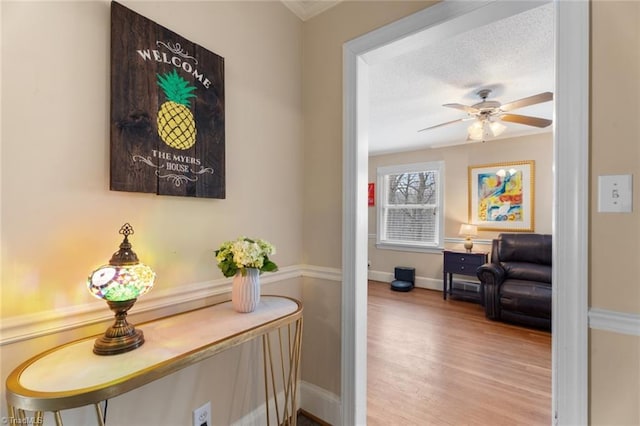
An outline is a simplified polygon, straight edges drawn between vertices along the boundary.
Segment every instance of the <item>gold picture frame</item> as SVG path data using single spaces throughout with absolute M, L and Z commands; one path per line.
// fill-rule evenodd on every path
M 534 192 L 535 176 L 535 164 L 534 160 L 468 166 L 468 185 L 469 223 L 477 225 L 480 230 L 500 231 L 533 232 L 535 228 L 535 196 Z

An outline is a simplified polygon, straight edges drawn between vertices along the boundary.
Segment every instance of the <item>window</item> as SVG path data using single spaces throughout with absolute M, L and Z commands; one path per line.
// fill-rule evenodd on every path
M 443 180 L 444 162 L 429 162 L 396 166 L 380 167 L 377 171 L 378 200 L 377 215 L 377 247 L 395 249 L 415 251 L 428 251 L 432 249 L 441 249 L 443 245 Z

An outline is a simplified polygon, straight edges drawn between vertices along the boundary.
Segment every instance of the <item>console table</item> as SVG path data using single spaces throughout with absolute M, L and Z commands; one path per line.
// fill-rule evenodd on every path
M 466 282 L 463 284 L 473 286 L 475 291 L 466 291 L 455 293 L 453 277 L 454 274 L 476 277 L 476 271 L 478 267 L 488 262 L 488 254 L 481 252 L 461 252 L 444 250 L 443 275 L 443 297 L 446 301 L 447 295 L 457 295 L 470 300 L 480 302 L 479 283 L 471 282 Z
M 94 404 L 99 425 L 104 426 L 100 402 L 127 392 L 210 357 L 224 350 L 261 336 L 262 341 L 267 417 L 267 425 L 270 421 L 269 405 L 270 397 L 274 398 L 277 424 L 296 424 L 298 384 L 300 364 L 302 325 L 302 304 L 298 300 L 280 296 L 262 296 L 259 306 L 251 313 L 236 313 L 229 301 L 135 325 L 145 334 L 145 343 L 135 350 L 117 355 L 101 356 L 93 354 L 92 349 L 96 336 L 69 343 L 49 350 L 30 359 L 19 366 L 9 375 L 6 385 L 10 424 L 42 424 L 44 410 L 53 412 L 57 425 L 63 425 L 60 410 Z M 25 410 L 34 411 L 34 417 L 27 420 Z M 282 383 L 276 384 L 276 377 L 282 377 Z M 279 392 L 284 399 L 281 404 L 278 400 Z M 282 373 L 273 370 L 282 366 Z

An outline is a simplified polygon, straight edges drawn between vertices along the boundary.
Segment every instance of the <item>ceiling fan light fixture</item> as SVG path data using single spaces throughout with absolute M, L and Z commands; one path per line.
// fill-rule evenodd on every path
M 490 122 L 489 126 L 491 130 L 493 136 L 496 137 L 500 135 L 506 130 L 506 126 L 499 122 Z
M 508 128 L 501 122 L 503 121 L 542 128 L 549 126 L 553 120 L 536 117 L 507 113 L 512 110 L 553 100 L 553 92 L 545 92 L 517 100 L 506 104 L 502 104 L 498 101 L 487 99 L 491 92 L 490 88 L 477 91 L 477 95 L 481 98 L 481 102 L 469 106 L 457 103 L 449 103 L 442 106 L 452 108 L 466 112 L 468 118 L 461 118 L 418 130 L 419 132 L 434 129 L 468 120 L 475 120 L 468 128 L 468 140 L 479 141 L 485 141 L 499 136 Z
M 484 119 L 475 121 L 468 129 L 469 139 L 479 141 L 487 140 L 491 138 L 496 137 L 500 135 L 506 130 L 506 126 L 499 122 L 491 121 L 488 119 Z
M 477 120 L 473 124 L 468 127 L 468 133 L 469 139 L 476 141 L 480 141 L 484 139 L 483 125 L 482 121 Z

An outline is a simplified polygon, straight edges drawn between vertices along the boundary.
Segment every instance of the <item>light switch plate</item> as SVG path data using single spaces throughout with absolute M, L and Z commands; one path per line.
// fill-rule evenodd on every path
M 633 203 L 632 200 L 632 175 L 603 175 L 599 176 L 598 203 L 598 212 L 631 212 Z

